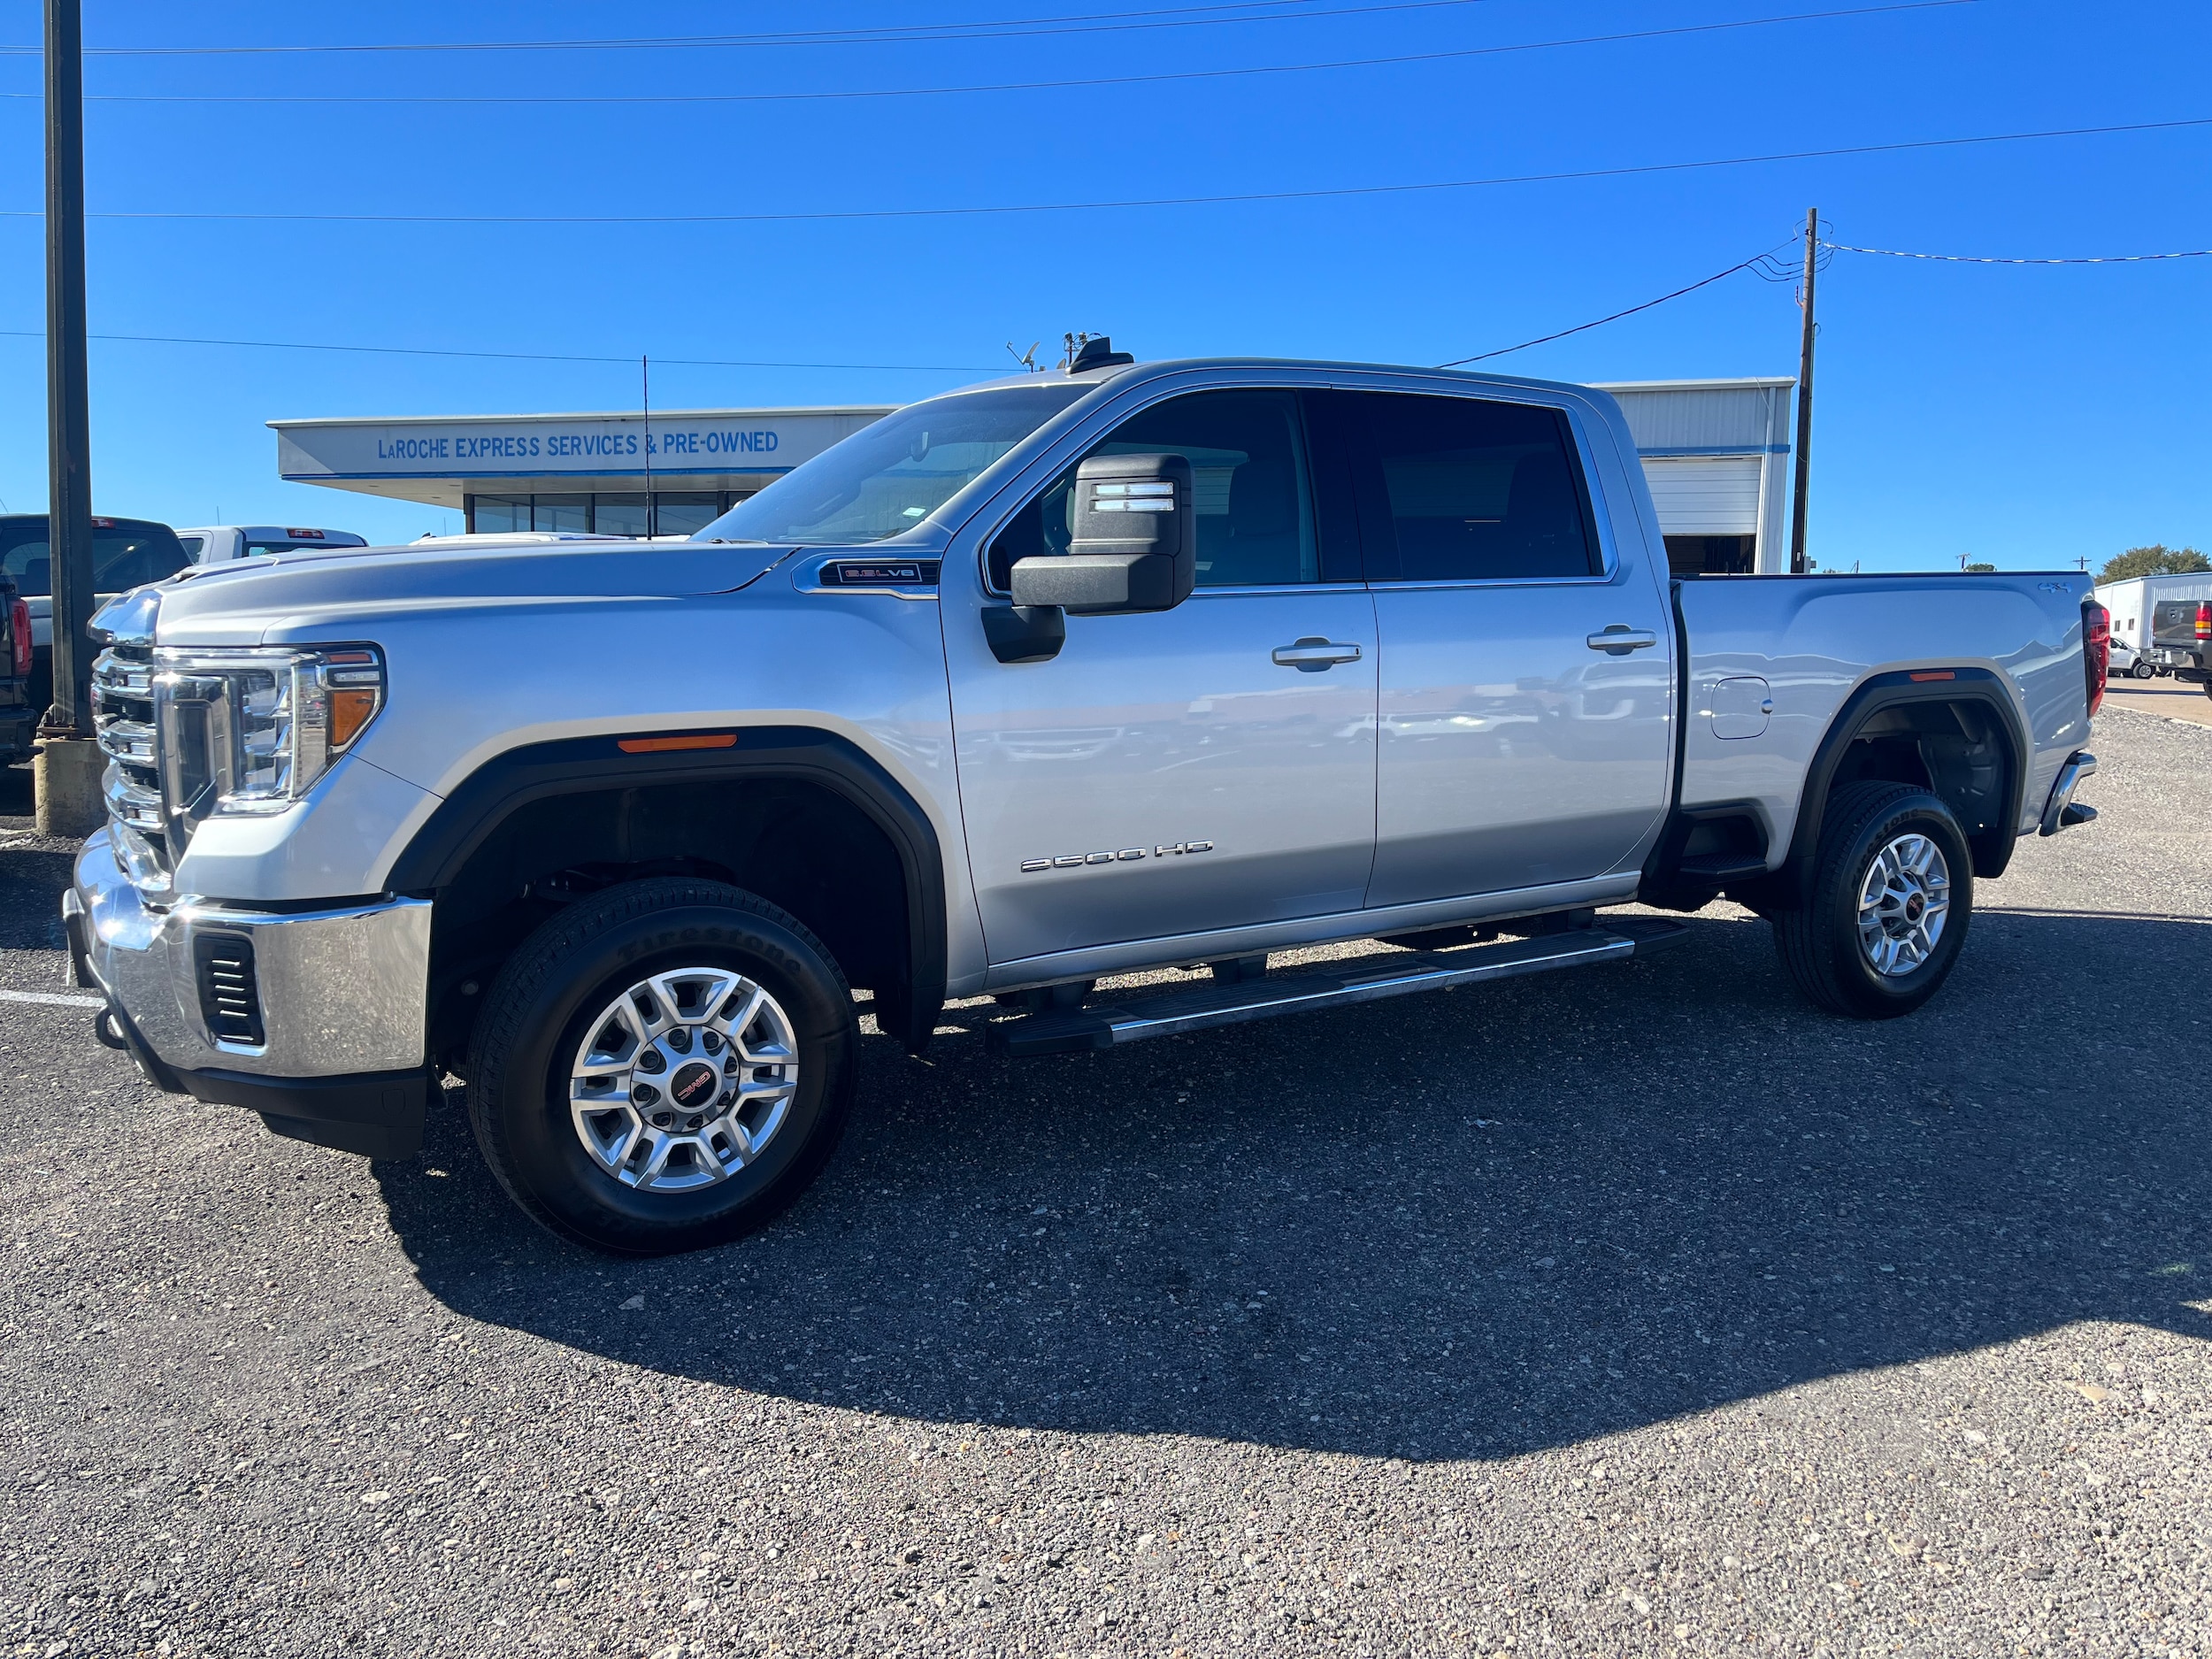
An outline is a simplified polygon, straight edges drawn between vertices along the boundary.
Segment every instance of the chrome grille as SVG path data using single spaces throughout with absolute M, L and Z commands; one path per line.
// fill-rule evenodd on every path
M 103 783 L 107 812 L 134 865 L 150 864 L 165 872 L 168 864 L 154 707 L 153 667 L 150 651 L 143 647 L 117 645 L 102 653 L 94 664 L 91 687 L 97 741 L 109 759 Z

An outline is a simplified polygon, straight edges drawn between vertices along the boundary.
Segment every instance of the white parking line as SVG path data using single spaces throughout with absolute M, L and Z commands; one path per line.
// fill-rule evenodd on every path
M 97 1010 L 104 1006 L 103 999 L 94 996 L 0 989 L 0 1002 L 41 1004 Z

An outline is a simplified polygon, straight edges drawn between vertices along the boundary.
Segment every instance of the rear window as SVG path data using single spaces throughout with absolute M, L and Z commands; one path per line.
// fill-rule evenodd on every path
M 94 540 L 95 592 L 111 595 L 171 576 L 189 565 L 190 557 L 178 537 L 165 526 L 114 521 L 107 527 L 96 526 Z M 22 526 L 0 555 L 0 562 L 25 597 L 46 597 L 51 595 L 51 551 L 43 524 Z

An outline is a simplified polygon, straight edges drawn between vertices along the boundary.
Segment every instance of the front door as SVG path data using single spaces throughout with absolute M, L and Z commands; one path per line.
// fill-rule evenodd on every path
M 1371 599 L 1317 527 L 1335 515 L 1317 510 L 1298 394 L 1281 389 L 1203 391 L 1170 399 L 1126 420 L 1091 453 L 1175 452 L 1193 462 L 1198 529 L 1197 590 L 1175 610 L 1148 614 L 1068 618 L 1064 646 L 1050 661 L 1002 665 L 990 655 L 975 614 L 947 611 L 959 782 L 974 886 L 990 958 L 996 967 L 1094 947 L 1357 910 L 1366 889 L 1373 848 L 1377 639 Z M 1017 558 L 1065 552 L 1072 465 L 1009 523 L 988 552 L 996 588 Z
M 1640 856 L 1665 807 L 1672 731 L 1673 637 L 1664 588 L 1631 549 L 1607 558 L 1571 422 L 1557 408 L 1468 397 L 1342 392 L 1331 396 L 1330 418 L 1365 447 L 1356 472 L 1381 647 L 1377 850 L 1370 907 L 1555 886 L 1614 872 Z

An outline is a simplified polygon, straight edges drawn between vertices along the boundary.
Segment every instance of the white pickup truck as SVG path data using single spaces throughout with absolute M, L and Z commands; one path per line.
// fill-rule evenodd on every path
M 1095 342 L 1069 371 L 961 390 L 887 416 L 680 543 L 595 542 L 281 553 L 146 587 L 104 609 L 96 687 L 111 823 L 86 847 L 64 907 L 78 974 L 106 999 L 99 1028 L 163 1087 L 258 1111 L 277 1132 L 377 1156 L 407 1155 L 446 1074 L 458 1073 L 488 1164 L 526 1211 L 562 1233 L 613 1251 L 658 1252 L 724 1240 L 775 1214 L 824 1167 L 852 1102 L 862 1020 L 919 1051 L 949 998 L 999 997 L 995 1037 L 1017 1054 L 1064 1052 L 1639 955 L 1683 935 L 1681 923 L 1606 906 L 1694 910 L 1724 893 L 1769 918 L 1789 977 L 1822 1009 L 1870 1018 L 1908 1013 L 1940 986 L 1965 941 L 1976 880 L 2002 872 L 2018 838 L 2087 819 L 2073 798 L 2104 679 L 2104 617 L 2080 573 L 1672 579 L 1637 454 L 1613 400 L 1588 388 L 1434 371 L 1275 360 L 1133 363 Z M 1367 938 L 1373 952 L 1324 969 L 1272 969 L 1271 953 Z M 1167 990 L 1098 992 L 1110 976 L 1206 964 Z

